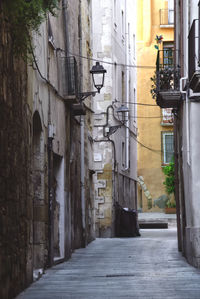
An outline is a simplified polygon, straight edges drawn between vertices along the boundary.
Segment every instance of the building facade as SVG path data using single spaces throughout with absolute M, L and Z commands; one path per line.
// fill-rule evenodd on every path
M 159 53 L 159 66 L 165 68 L 170 68 L 173 63 L 174 57 L 174 8 L 173 1 L 165 1 L 161 0 L 157 1 L 144 1 L 137 1 L 137 62 L 138 66 L 137 75 L 137 93 L 138 103 L 137 107 L 138 139 L 138 209 L 144 212 L 163 211 L 168 196 L 163 184 L 164 178 L 164 174 L 162 170 L 163 166 L 168 165 L 172 158 L 173 154 L 173 116 L 171 108 L 161 108 L 156 105 L 154 90 L 151 94 L 151 90 L 155 89 L 155 75 L 156 69 L 155 64 Z
M 1 187 L 1 227 L 0 282 L 0 297 L 5 299 L 14 297 L 34 280 L 41 276 L 46 268 L 69 258 L 73 250 L 85 246 L 95 238 L 92 166 L 91 158 L 93 145 L 91 140 L 92 132 L 92 114 L 90 97 L 83 105 L 83 92 L 91 89 L 90 72 L 91 64 L 89 59 L 83 60 L 82 56 L 86 57 L 90 55 L 91 10 L 89 1 L 59 1 L 59 6 L 55 16 L 48 14 L 44 21 L 40 26 L 39 33 L 32 32 L 31 60 L 21 59 L 13 52 L 13 36 L 10 30 L 5 3 L 1 4 L 1 38 L 0 76 L 2 84 L 0 84 L 1 120 L 1 169 L 0 173 Z M 29 9 L 30 3 L 26 3 L 23 9 Z
M 93 160 L 94 164 L 94 186 L 96 218 L 96 235 L 102 237 L 108 237 L 115 236 L 115 213 L 116 203 L 128 208 L 136 209 L 137 186 L 137 145 L 136 141 L 137 135 L 136 108 L 136 58 L 135 54 L 136 26 L 136 1 L 122 0 L 124 1 L 102 1 L 94 0 L 92 3 L 92 14 L 93 24 L 92 28 L 93 44 L 92 52 L 94 58 L 102 62 L 107 71 L 105 81 L 105 85 L 102 94 L 96 96 L 93 107 L 94 113 L 94 128 L 93 132 L 94 150 Z M 121 107 L 127 107 L 130 112 L 125 112 L 126 121 L 122 124 L 117 114 L 117 110 Z
M 178 241 L 179 249 L 187 259 L 189 263 L 196 267 L 200 268 L 200 242 L 199 233 L 200 229 L 199 200 L 199 152 L 199 137 L 198 130 L 199 118 L 198 116 L 200 95 L 199 78 L 199 7 L 200 3 L 197 1 L 175 1 L 175 44 L 176 56 L 173 71 L 173 78 L 170 73 L 170 83 L 173 82 L 173 84 L 163 87 L 160 71 L 157 72 L 157 102 L 160 107 L 169 107 L 174 109 L 174 124 L 175 178 L 175 193 L 177 209 L 178 237 Z
M 180 95 L 178 106 L 176 132 L 177 154 L 178 158 L 177 165 L 177 176 L 179 179 L 179 193 L 177 189 L 177 198 L 180 204 L 180 246 L 184 254 L 189 262 L 196 267 L 200 268 L 200 241 L 199 234 L 200 230 L 199 199 L 199 164 L 198 160 L 199 154 L 199 139 L 198 128 L 199 120 L 198 113 L 200 108 L 199 103 L 200 96 L 198 79 L 199 69 L 199 7 L 200 3 L 197 1 L 175 1 L 176 9 L 176 32 L 175 36 L 176 42 L 176 48 L 179 54 L 181 70 L 180 71 Z

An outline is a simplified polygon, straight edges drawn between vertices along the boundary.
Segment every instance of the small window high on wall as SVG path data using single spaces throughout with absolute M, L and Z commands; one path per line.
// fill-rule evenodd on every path
M 164 0 L 163 2 L 162 9 L 160 9 L 160 27 L 173 27 L 174 25 L 174 0 Z
M 168 23 L 170 24 L 174 24 L 174 0 L 168 0 Z

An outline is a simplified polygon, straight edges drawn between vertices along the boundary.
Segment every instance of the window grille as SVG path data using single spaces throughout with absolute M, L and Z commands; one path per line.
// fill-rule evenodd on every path
M 75 57 L 71 56 L 69 57 L 61 57 L 59 58 L 60 62 L 60 86 L 61 92 L 63 96 L 68 96 L 72 95 L 74 96 L 78 96 L 78 78 L 77 63 Z
M 169 164 L 172 160 L 174 153 L 174 139 L 173 132 L 162 132 L 162 163 L 165 164 Z

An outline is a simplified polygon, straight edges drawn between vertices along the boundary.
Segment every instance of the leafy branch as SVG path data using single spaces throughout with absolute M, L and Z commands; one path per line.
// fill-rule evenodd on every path
M 157 93 L 160 91 L 164 91 L 177 90 L 179 89 L 179 85 L 180 71 L 177 67 L 177 69 L 166 67 L 164 68 L 160 68 L 159 71 L 155 71 L 153 76 L 151 78 L 150 76 L 151 84 L 150 92 L 151 94 L 153 99 L 156 99 Z
M 166 192 L 169 194 L 171 194 L 175 192 L 175 170 L 174 161 L 173 161 L 168 164 L 170 165 L 165 166 L 163 169 L 163 171 L 166 177 L 165 176 L 165 181 L 162 183 L 164 184 L 166 188 Z
M 31 39 L 30 35 L 32 31 L 39 32 L 39 28 L 41 24 L 46 18 L 49 12 L 50 13 L 55 16 L 55 11 L 58 7 L 59 0 L 4 0 L 2 3 L 2 10 L 4 18 L 8 26 L 12 42 L 13 51 L 15 55 L 27 56 L 27 52 L 30 53 Z
M 151 83 L 151 87 L 150 92 L 152 96 L 153 99 L 156 99 L 157 94 L 156 89 L 157 91 L 156 84 L 156 70 L 154 74 L 151 78 L 150 76 Z

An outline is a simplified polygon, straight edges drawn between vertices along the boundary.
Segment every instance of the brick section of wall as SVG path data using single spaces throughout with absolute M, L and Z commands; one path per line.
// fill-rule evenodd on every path
M 30 118 L 26 103 L 27 87 L 27 79 L 26 64 L 21 60 L 14 60 L 12 50 L 12 45 L 7 28 L 8 22 L 4 23 L 2 14 L 0 14 L 0 297 L 5 299 L 12 298 L 23 289 L 32 279 L 32 271 L 31 264 L 29 264 L 28 259 L 31 255 L 31 249 L 28 242 L 29 238 L 31 211 L 29 206 L 30 198 L 29 181 L 30 175 L 28 175 L 30 170 L 30 150 L 29 146 L 30 142 Z

